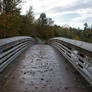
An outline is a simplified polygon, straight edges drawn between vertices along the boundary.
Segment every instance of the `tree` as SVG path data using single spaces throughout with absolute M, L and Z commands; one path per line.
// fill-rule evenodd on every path
M 43 26 L 47 25 L 47 21 L 46 14 L 45 13 L 41 13 L 39 18 L 38 19 L 38 24 L 39 26 Z
M 34 22 L 34 18 L 33 14 L 32 7 L 30 7 L 29 10 L 26 15 L 30 22 L 30 24 L 33 24 Z
M 39 33 L 37 33 L 40 38 L 47 39 L 53 37 L 54 37 L 54 29 L 52 25 L 53 25 L 54 21 L 53 22 L 52 18 L 47 18 L 45 13 L 41 13 L 40 16 L 37 21 L 37 32 Z
M 42 26 L 46 26 L 47 25 L 52 26 L 54 22 L 52 19 L 53 18 L 47 18 L 45 13 L 41 13 L 39 18 L 38 19 L 38 25 Z
M 35 27 L 34 24 L 31 24 L 30 19 L 26 16 L 28 15 L 24 16 L 22 14 L 21 19 L 20 27 L 21 25 L 21 30 L 19 31 L 20 35 L 30 36 L 34 36 Z
M 0 38 L 7 37 L 15 36 L 19 35 L 20 27 L 19 22 L 20 24 L 20 16 L 19 18 L 20 14 L 20 8 L 18 8 L 16 7 L 20 4 L 21 0 L 1 0 L 0 3 L 0 13 L 1 11 L 0 16 Z
M 87 30 L 88 26 L 87 22 L 85 23 L 84 24 L 84 30 Z
M 32 7 L 30 7 L 29 10 L 28 10 L 26 15 L 21 15 L 21 17 L 20 15 L 21 21 L 20 25 L 21 29 L 19 32 L 21 35 L 32 36 L 36 35 L 35 34 L 35 27 L 34 20 L 35 22 L 33 14 Z
M 16 15 L 17 13 L 17 16 L 20 12 L 20 8 L 17 8 L 17 6 L 23 1 L 21 0 L 3 0 L 3 5 L 2 3 L 3 11 L 4 13 L 8 14 L 9 13 L 13 13 L 11 14 Z
M 47 18 L 47 21 L 48 25 L 52 26 L 54 23 L 55 22 L 51 19 L 53 18 Z

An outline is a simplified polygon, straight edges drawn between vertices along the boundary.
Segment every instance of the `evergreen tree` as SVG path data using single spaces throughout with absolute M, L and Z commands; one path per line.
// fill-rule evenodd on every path
M 87 22 L 85 23 L 84 24 L 84 30 L 87 30 L 88 26 Z
M 47 21 L 46 14 L 45 13 L 41 13 L 39 18 L 38 21 L 38 25 L 43 26 L 47 25 Z
M 20 11 L 20 9 L 16 7 L 20 4 L 21 0 L 3 0 L 3 5 L 2 3 L 3 11 L 3 12 L 7 14 L 10 13 L 14 15 L 18 15 Z
M 30 22 L 30 24 L 33 24 L 34 22 L 34 18 L 33 14 L 32 7 L 30 7 L 29 10 L 26 15 L 28 19 Z

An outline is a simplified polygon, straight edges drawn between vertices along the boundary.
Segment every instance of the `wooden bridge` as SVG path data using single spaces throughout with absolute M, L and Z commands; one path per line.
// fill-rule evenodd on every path
M 78 41 L 65 38 L 53 38 L 48 41 L 48 44 L 36 44 L 34 39 L 30 37 L 27 37 L 23 36 L 21 37 L 15 37 L 11 38 L 3 39 L 0 40 L 0 92 L 92 92 L 92 44 L 83 42 L 82 41 Z

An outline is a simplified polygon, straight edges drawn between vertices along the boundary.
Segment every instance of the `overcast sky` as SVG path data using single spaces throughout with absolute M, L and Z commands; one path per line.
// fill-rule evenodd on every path
M 44 12 L 46 13 L 47 17 L 49 17 L 53 19 L 55 24 L 62 26 L 62 25 L 67 24 L 71 26 L 72 27 L 74 27 L 79 28 L 77 27 L 83 28 L 84 21 L 85 22 L 87 22 L 90 26 L 92 23 L 92 0 L 26 0 L 26 1 L 22 6 L 22 14 L 26 14 L 26 12 L 29 8 L 31 5 L 33 8 L 35 18 L 38 18 L 41 13 Z

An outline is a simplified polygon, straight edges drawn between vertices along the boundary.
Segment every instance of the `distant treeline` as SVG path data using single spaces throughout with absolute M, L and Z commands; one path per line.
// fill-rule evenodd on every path
M 54 22 L 51 18 L 47 18 L 45 13 L 41 13 L 38 19 L 36 20 L 33 15 L 33 11 L 31 6 L 29 10 L 26 14 L 27 15 L 21 15 L 20 12 L 21 8 L 18 8 L 18 5 L 23 2 L 20 0 L 3 0 L 1 1 L 0 2 L 0 39 L 3 38 L 11 37 L 16 36 L 31 36 L 36 38 L 37 37 L 41 38 L 42 39 L 46 39 L 46 40 L 53 37 L 59 37 L 57 36 L 61 37 L 72 38 L 70 39 L 80 40 L 88 42 L 92 42 L 92 28 L 88 28 L 88 26 L 86 22 L 84 25 L 84 30 L 77 29 L 69 27 L 62 27 L 55 25 L 54 26 Z

